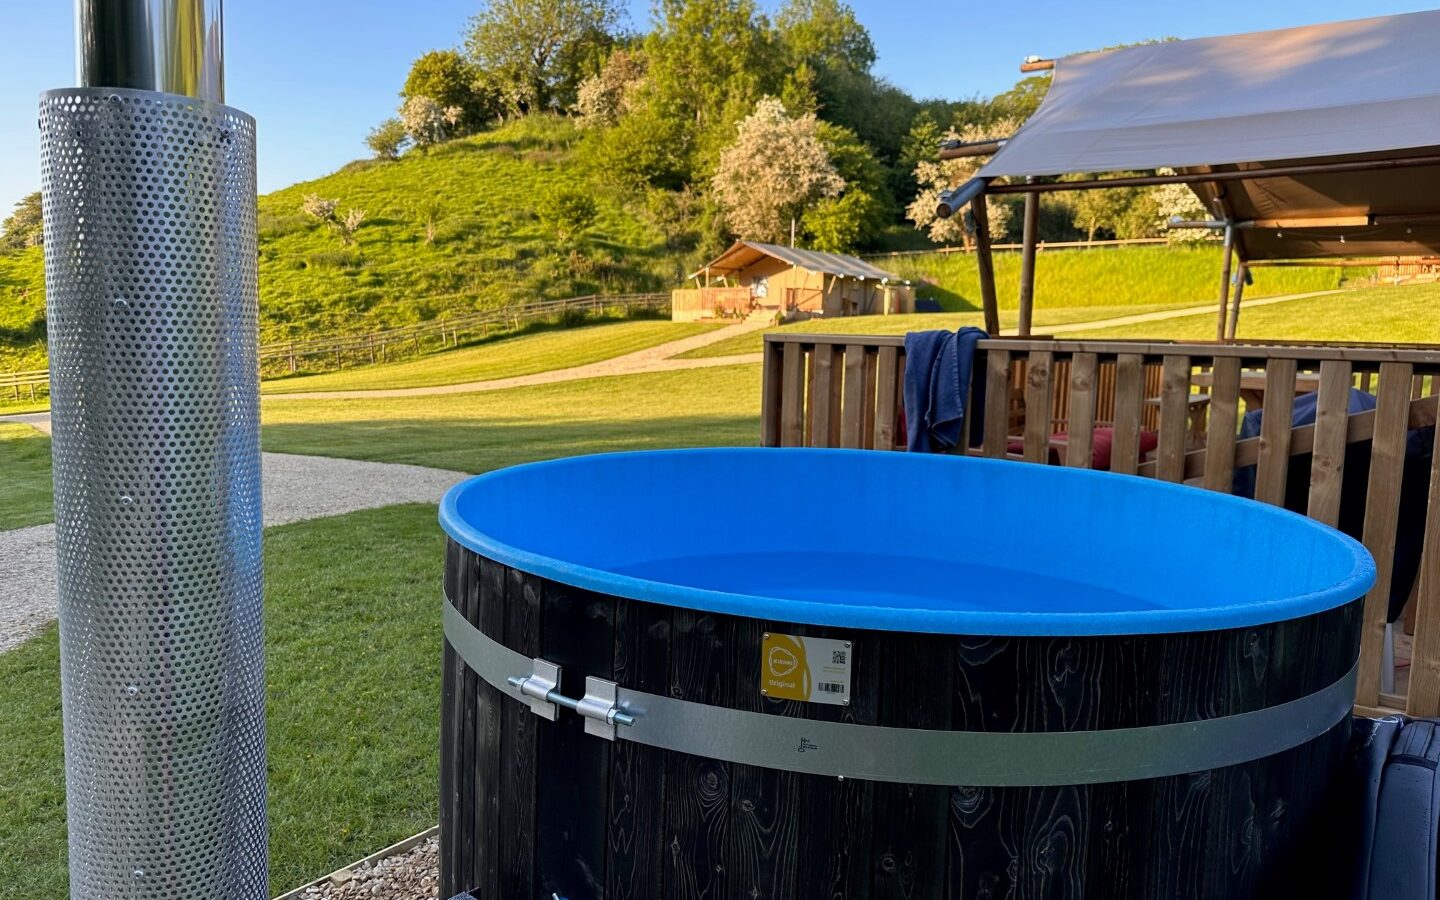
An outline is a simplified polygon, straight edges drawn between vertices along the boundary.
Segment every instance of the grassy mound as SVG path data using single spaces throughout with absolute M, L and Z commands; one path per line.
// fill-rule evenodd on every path
M 394 161 L 359 160 L 328 176 L 286 188 L 259 199 L 259 274 L 262 341 L 309 338 L 393 327 L 515 302 L 590 294 L 662 290 L 678 282 L 681 267 L 661 234 L 620 191 L 591 176 L 572 151 L 579 135 L 573 124 L 559 117 L 534 116 Z M 45 367 L 43 261 L 40 248 L 0 254 L 0 372 Z M 576 235 L 563 240 L 537 214 L 560 191 L 582 191 L 595 202 L 595 220 Z M 338 201 L 339 215 L 353 209 L 366 213 L 351 245 L 344 242 L 338 231 L 306 214 L 301 205 L 308 194 Z

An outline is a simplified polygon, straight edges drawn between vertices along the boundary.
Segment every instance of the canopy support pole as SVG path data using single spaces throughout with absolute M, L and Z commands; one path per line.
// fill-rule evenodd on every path
M 1244 288 L 1248 277 L 1248 263 L 1241 259 L 1234 281 L 1233 301 L 1231 306 L 1229 319 L 1226 331 L 1225 340 L 1233 343 L 1236 339 L 1240 310 Z
M 1037 249 L 1039 205 L 1039 194 L 1032 193 L 1025 196 L 1022 241 L 1022 256 L 1019 283 L 1019 317 L 1017 333 L 1021 336 L 1029 336 L 1032 332 L 1035 270 Z
M 1217 331 L 1216 338 L 1217 342 L 1223 342 L 1226 334 L 1226 307 L 1229 294 L 1232 271 L 1232 259 L 1234 251 L 1234 222 L 1226 221 L 1223 240 L 1221 282 L 1219 296 L 1219 308 L 1217 318 Z
M 988 217 L 985 193 L 982 191 L 971 200 L 971 207 L 975 228 L 975 250 L 986 332 L 992 336 L 998 335 L 1000 330 Z

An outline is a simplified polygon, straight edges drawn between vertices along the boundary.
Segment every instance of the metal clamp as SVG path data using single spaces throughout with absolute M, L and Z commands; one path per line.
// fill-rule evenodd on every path
M 527 676 L 513 676 L 506 679 L 508 683 L 519 690 L 524 700 L 536 715 L 549 721 L 556 721 L 558 714 L 557 704 L 566 699 L 558 693 L 561 673 L 561 667 L 540 658 L 533 658 L 531 674 Z
M 583 717 L 586 734 L 615 741 L 615 725 L 633 726 L 635 718 L 621 710 L 617 704 L 617 686 L 615 682 L 593 677 L 586 677 L 586 695 L 577 701 L 559 692 L 561 667 L 543 659 L 534 658 L 530 676 L 509 676 L 506 681 L 517 689 L 535 714 L 549 721 L 556 721 L 559 706 L 574 711 Z

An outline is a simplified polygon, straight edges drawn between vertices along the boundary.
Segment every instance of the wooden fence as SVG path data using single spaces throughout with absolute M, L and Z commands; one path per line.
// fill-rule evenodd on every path
M 594 295 L 514 305 L 387 330 L 307 340 L 266 343 L 259 348 L 260 369 L 263 378 L 306 371 L 332 371 L 352 366 L 392 361 L 458 345 L 464 340 L 517 329 L 525 324 L 574 316 L 613 314 L 628 316 L 638 311 L 663 312 L 669 309 L 669 294 L 661 293 Z M 31 400 L 49 392 L 49 374 L 46 369 L 28 372 L 0 373 L 0 403 L 13 392 L 13 400 L 21 400 L 24 389 Z
M 1085 241 L 1061 241 L 1039 242 L 1036 250 L 1085 249 L 1095 249 L 1111 247 L 1169 245 L 1169 238 L 1154 238 L 1124 239 Z M 881 253 L 861 254 L 859 258 L 866 260 L 878 260 L 897 257 L 931 254 L 971 253 L 972 248 L 948 246 L 928 249 L 885 252 Z M 1023 245 L 1019 243 L 999 243 L 991 245 L 991 249 L 997 251 L 1017 251 L 1023 249 Z
M 1436 424 L 1440 371 L 1440 347 L 1224 345 L 1010 339 L 981 340 L 976 365 L 987 373 L 984 397 L 972 396 L 969 409 L 983 420 L 984 439 L 970 454 L 1093 469 L 1098 434 L 1110 440 L 1109 470 L 1231 492 L 1238 470 L 1253 477 L 1255 499 L 1289 507 L 1320 521 L 1353 529 L 1375 557 L 1379 576 L 1365 603 L 1357 710 L 1373 714 L 1440 715 L 1440 455 L 1428 430 Z M 825 446 L 903 450 L 904 336 L 770 334 L 765 343 L 761 433 L 765 446 Z M 1419 545 L 1418 566 L 1405 610 L 1415 629 L 1408 683 L 1391 687 L 1386 657 L 1387 621 L 1392 619 L 1392 586 L 1403 585 L 1395 566 L 1397 539 Z M 1291 426 L 1296 396 L 1318 390 L 1315 425 Z M 1351 388 L 1374 394 L 1375 410 L 1350 413 Z M 1257 435 L 1240 438 L 1243 414 L 1264 404 Z M 1409 522 L 1417 509 L 1424 522 L 1400 534 L 1403 507 Z M 1185 523 L 1176 523 L 1173 539 L 1183 545 Z M 1346 476 L 1347 459 L 1367 472 Z
M 44 394 L 48 394 L 49 380 L 48 369 L 6 373 L 0 373 L 0 402 L 7 400 L 19 401 L 26 399 L 34 401 Z

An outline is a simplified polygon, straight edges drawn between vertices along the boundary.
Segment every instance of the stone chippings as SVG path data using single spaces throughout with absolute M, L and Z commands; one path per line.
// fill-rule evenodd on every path
M 438 838 L 432 837 L 403 853 L 349 869 L 341 870 L 319 885 L 309 887 L 301 894 L 302 900 L 341 900 L 345 898 L 382 898 L 386 900 L 438 900 Z

